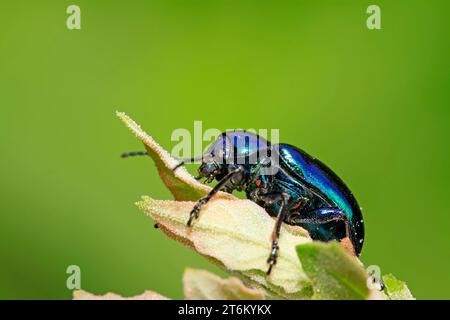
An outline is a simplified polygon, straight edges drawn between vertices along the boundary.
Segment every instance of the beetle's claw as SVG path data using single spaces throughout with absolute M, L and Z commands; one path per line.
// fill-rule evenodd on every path
M 195 217 L 191 214 L 187 222 L 187 227 L 191 227 L 192 226 L 192 222 L 194 218 Z
M 192 211 L 188 220 L 187 225 L 189 227 L 193 226 L 192 225 L 193 220 L 197 218 L 197 215 L 193 212 Z
M 270 275 L 271 272 L 273 267 L 276 263 L 276 257 L 272 256 L 270 257 L 269 257 L 268 261 L 267 261 L 269 265 L 269 267 L 266 273 L 268 275 Z
M 270 264 L 270 265 L 266 273 L 268 275 L 270 275 L 272 270 L 273 264 Z
M 277 260 L 277 256 L 276 251 L 273 251 L 269 257 L 267 261 L 267 262 L 269 265 L 269 267 L 266 273 L 267 275 L 271 275 L 270 274 L 274 265 L 276 264 Z
M 188 221 L 187 224 L 188 227 L 191 227 L 192 225 L 193 220 L 198 218 L 200 210 L 200 205 L 198 204 L 196 204 L 190 213 L 190 216 Z

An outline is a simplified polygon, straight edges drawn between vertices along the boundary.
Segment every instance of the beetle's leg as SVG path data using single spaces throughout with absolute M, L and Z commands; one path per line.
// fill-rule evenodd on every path
M 289 213 L 287 217 L 286 218 L 285 222 L 289 224 L 295 224 L 296 218 L 297 220 L 300 215 L 301 217 L 301 212 L 305 210 L 306 207 L 310 201 L 310 199 L 304 196 L 305 197 L 302 197 L 300 201 L 293 205 L 289 207 Z
M 278 243 L 280 232 L 281 226 L 287 215 L 288 211 L 287 204 L 290 196 L 286 193 L 273 193 L 269 194 L 260 196 L 261 200 L 266 204 L 272 204 L 279 201 L 280 202 L 280 206 L 274 228 L 272 232 L 272 246 L 270 255 L 267 261 L 269 265 L 269 269 L 267 271 L 267 275 L 269 275 L 274 265 L 276 264 L 279 247 L 279 243 Z
M 125 152 L 121 154 L 121 157 L 124 158 L 138 156 L 146 156 L 149 154 L 145 151 L 136 151 L 134 152 Z
M 343 221 L 345 224 L 346 232 L 346 236 L 352 241 L 350 230 L 350 226 L 348 218 L 342 210 L 335 208 L 327 207 L 329 208 L 322 208 L 307 212 L 302 212 L 298 218 L 294 220 L 297 223 L 319 224 L 323 224 L 334 221 Z
M 190 217 L 186 225 L 190 227 L 194 219 L 198 218 L 199 213 L 202 205 L 208 203 L 211 198 L 236 174 L 242 170 L 240 166 L 238 168 L 230 172 L 217 183 L 207 195 L 199 200 L 190 213 Z
M 334 221 L 343 221 L 346 226 L 346 236 L 350 238 L 350 228 L 348 218 L 342 210 L 335 208 L 327 207 L 329 208 L 322 208 L 307 212 L 302 212 L 299 217 L 299 218 L 295 220 L 297 224 L 298 223 L 319 224 L 323 224 Z

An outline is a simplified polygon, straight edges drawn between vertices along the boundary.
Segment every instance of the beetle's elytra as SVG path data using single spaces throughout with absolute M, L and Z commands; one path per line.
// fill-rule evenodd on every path
M 272 238 L 272 248 L 268 261 L 268 275 L 276 263 L 277 258 L 279 234 L 282 222 L 307 229 L 313 239 L 322 241 L 339 240 L 348 237 L 352 243 L 355 255 L 360 255 L 364 239 L 364 228 L 361 210 L 353 194 L 340 178 L 324 164 L 297 147 L 286 144 L 272 144 L 258 135 L 244 131 L 223 132 L 200 158 L 180 159 L 180 163 L 174 170 L 185 163 L 202 160 L 197 179 L 205 179 L 207 183 L 217 180 L 218 182 L 208 195 L 198 201 L 192 210 L 188 222 L 189 227 L 198 216 L 202 207 L 220 190 L 231 192 L 235 190 L 246 192 L 248 198 L 264 208 L 272 216 L 277 217 Z M 123 154 L 122 156 L 145 155 L 145 152 Z

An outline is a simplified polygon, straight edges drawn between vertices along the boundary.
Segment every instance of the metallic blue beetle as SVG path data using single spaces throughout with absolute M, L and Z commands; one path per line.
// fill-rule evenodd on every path
M 202 161 L 197 179 L 206 179 L 207 184 L 215 180 L 219 181 L 208 195 L 198 201 L 192 210 L 187 223 L 190 227 L 194 219 L 198 218 L 201 208 L 205 204 L 220 190 L 228 192 L 236 191 L 245 191 L 248 198 L 264 208 L 272 216 L 277 217 L 272 237 L 272 250 L 268 260 L 269 267 L 267 273 L 270 273 L 277 260 L 278 240 L 282 223 L 301 226 L 307 230 L 313 239 L 322 241 L 339 240 L 348 237 L 352 244 L 356 256 L 360 254 L 364 239 L 364 229 L 361 210 L 352 193 L 340 178 L 324 164 L 297 147 L 286 144 L 273 144 L 259 136 L 245 131 L 231 131 L 222 133 L 210 147 L 204 155 L 196 158 L 184 159 L 173 170 L 188 162 Z M 124 157 L 132 155 L 145 155 L 145 152 L 123 154 Z

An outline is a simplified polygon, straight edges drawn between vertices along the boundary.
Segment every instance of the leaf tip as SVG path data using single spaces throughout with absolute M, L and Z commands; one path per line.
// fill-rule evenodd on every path
M 415 299 L 412 295 L 408 287 L 405 282 L 402 281 L 397 279 L 396 277 L 391 274 L 388 274 L 383 276 L 383 280 L 385 287 L 385 292 L 389 299 L 394 300 L 413 300 Z

